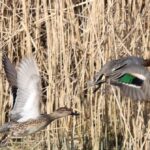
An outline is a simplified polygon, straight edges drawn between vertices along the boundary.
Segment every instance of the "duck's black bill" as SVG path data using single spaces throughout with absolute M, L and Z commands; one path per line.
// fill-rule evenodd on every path
M 76 111 L 71 113 L 72 116 L 76 116 L 81 115 Z
M 105 80 L 100 80 L 102 81 L 97 81 L 99 82 L 95 83 L 95 87 L 96 85 L 97 87 L 93 89 L 93 93 L 94 93 L 100 88 L 102 84 L 106 82 Z
M 89 88 L 94 86 L 93 90 L 93 94 L 94 93 L 100 88 L 102 84 L 106 82 L 106 79 L 102 79 L 103 75 L 100 71 L 97 75 L 96 74 L 93 81 L 88 81 L 87 84 L 88 89 Z

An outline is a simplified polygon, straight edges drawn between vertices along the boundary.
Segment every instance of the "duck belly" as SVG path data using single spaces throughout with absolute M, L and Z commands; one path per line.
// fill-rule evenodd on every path
M 13 136 L 15 136 L 15 137 L 28 135 L 39 131 L 45 128 L 49 123 L 48 121 L 44 119 L 39 119 L 41 120 L 29 120 L 31 121 L 15 124 L 14 124 L 10 130 Z

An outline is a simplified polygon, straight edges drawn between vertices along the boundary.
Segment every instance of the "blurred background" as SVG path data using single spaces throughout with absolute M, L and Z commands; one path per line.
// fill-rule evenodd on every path
M 97 93 L 93 93 L 91 88 L 86 89 L 87 81 L 92 79 L 96 72 L 109 60 L 131 55 L 141 56 L 145 58 L 150 58 L 150 4 L 149 0 L 92 0 L 36 0 L 32 1 L 28 0 L 0 0 L 0 59 L 3 51 L 7 52 L 8 56 L 11 60 L 17 66 L 21 59 L 26 56 L 34 55 L 36 61 L 38 65 L 42 79 L 43 95 L 41 103 L 41 109 L 42 113 L 50 113 L 60 107 L 65 105 L 72 108 L 81 114 L 77 117 L 66 117 L 54 122 L 45 129 L 37 133 L 25 137 L 18 140 L 14 139 L 10 140 L 10 144 L 4 149 L 11 149 L 15 150 L 20 149 L 26 150 L 30 149 L 49 150 L 93 150 L 142 149 L 150 149 L 150 126 L 149 122 L 150 106 L 149 102 L 137 102 L 120 96 L 120 91 L 108 85 L 104 85 Z M 5 76 L 2 63 L 0 63 L 0 125 L 9 120 L 8 115 L 12 105 L 10 88 Z

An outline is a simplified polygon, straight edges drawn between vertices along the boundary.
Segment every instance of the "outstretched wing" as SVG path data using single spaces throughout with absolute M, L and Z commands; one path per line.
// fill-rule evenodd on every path
M 39 73 L 38 68 L 32 56 L 31 58 L 26 58 L 22 60 L 18 69 L 17 74 L 17 86 L 18 88 L 17 93 L 16 102 L 12 111 L 11 112 L 11 120 L 14 120 L 18 122 L 24 122 L 28 120 L 29 119 L 33 119 L 37 118 L 40 114 L 40 108 L 41 90 L 41 82 Z
M 8 57 L 4 54 L 2 60 L 6 76 L 9 83 L 11 87 L 13 98 L 13 107 L 15 102 L 17 91 L 17 73 L 14 66 L 10 61 Z
M 135 100 L 149 100 L 150 98 L 150 91 L 149 93 L 150 85 L 150 73 L 147 68 L 142 67 L 144 66 L 134 65 L 130 65 L 132 66 L 125 67 L 122 71 L 117 78 L 110 78 L 110 83 L 119 87 L 120 87 L 121 92 L 122 94 Z
M 129 57 L 125 57 L 120 59 L 110 61 L 105 64 L 97 74 L 94 78 L 94 80 L 93 81 L 89 81 L 88 84 L 89 88 L 91 86 L 97 85 L 99 87 L 94 88 L 94 92 L 95 92 L 100 88 L 101 84 L 105 83 L 106 82 L 111 82 L 111 84 L 118 86 L 121 84 L 117 82 L 119 77 L 122 75 L 124 70 L 132 65 L 138 65 L 139 67 L 143 67 L 144 59 L 140 57 L 132 56 L 127 56 Z M 105 76 L 105 80 L 102 80 L 102 77 Z

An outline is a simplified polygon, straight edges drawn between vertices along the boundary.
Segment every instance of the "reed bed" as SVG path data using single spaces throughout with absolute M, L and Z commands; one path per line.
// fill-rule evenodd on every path
M 17 65 L 20 60 L 25 56 L 34 55 L 38 65 L 42 79 L 43 95 L 41 105 L 41 111 L 49 113 L 60 107 L 66 105 L 81 113 L 79 117 L 66 117 L 54 122 L 42 131 L 20 139 L 10 139 L 10 145 L 1 149 L 8 149 L 12 150 L 21 149 L 26 150 L 30 149 L 49 150 L 108 150 L 116 149 L 137 150 L 150 149 L 150 126 L 149 119 L 150 111 L 149 102 L 137 102 L 121 96 L 118 90 L 108 85 L 104 85 L 98 92 L 94 94 L 91 89 L 86 89 L 87 81 L 91 79 L 95 74 L 108 60 L 130 55 L 142 56 L 145 58 L 150 58 L 150 4 L 149 0 L 130 0 L 126 1 L 122 0 L 59 0 L 34 0 L 36 1 L 24 0 L 19 1 L 15 0 L 0 0 L 0 57 L 2 56 L 2 52 L 6 51 L 10 59 Z M 8 120 L 8 115 L 12 104 L 10 96 L 10 88 L 3 70 L 2 64 L 0 64 L 0 119 L 0 125 Z

